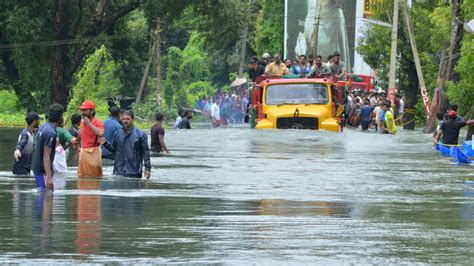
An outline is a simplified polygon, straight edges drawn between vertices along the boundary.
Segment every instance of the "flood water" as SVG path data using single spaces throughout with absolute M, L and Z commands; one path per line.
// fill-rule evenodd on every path
M 0 130 L 0 263 L 55 263 L 88 262 L 161 263 L 228 263 L 232 264 L 309 263 L 449 263 L 472 264 L 474 260 L 474 182 L 467 179 L 474 177 L 474 166 L 458 166 L 432 151 L 430 136 L 415 132 L 402 131 L 396 136 L 369 134 L 349 130 L 341 133 L 289 130 L 254 131 L 246 128 L 210 129 L 203 128 L 186 131 L 167 131 L 166 140 L 173 156 L 152 158 L 152 179 L 147 181 L 111 176 L 112 166 L 105 166 L 102 180 L 77 179 L 74 166 L 69 168 L 65 188 L 56 190 L 53 195 L 36 193 L 33 177 L 13 177 L 9 170 L 18 130 Z

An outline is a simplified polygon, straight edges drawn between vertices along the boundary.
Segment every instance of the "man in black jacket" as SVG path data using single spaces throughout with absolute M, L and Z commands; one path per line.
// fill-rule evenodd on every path
M 34 135 L 40 124 L 40 120 L 42 119 L 37 113 L 33 112 L 29 112 L 26 116 L 27 127 L 20 133 L 14 154 L 13 169 L 13 174 L 18 175 L 29 175 L 31 168 L 33 155 L 34 139 Z
M 122 118 L 123 128 L 117 131 L 114 136 L 112 143 L 108 143 L 104 138 L 100 139 L 106 149 L 115 154 L 115 159 L 114 163 L 113 174 L 122 176 L 140 178 L 142 177 L 143 162 L 144 163 L 145 169 L 143 176 L 148 179 L 150 178 L 151 165 L 150 158 L 150 153 L 148 145 L 148 138 L 146 134 L 134 126 L 134 116 L 133 111 L 128 111 L 128 110 L 123 113 Z

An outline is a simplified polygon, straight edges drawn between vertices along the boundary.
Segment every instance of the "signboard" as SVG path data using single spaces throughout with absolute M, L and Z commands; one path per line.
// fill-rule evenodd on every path
M 296 59 L 298 55 L 321 55 L 325 61 L 328 56 L 337 51 L 341 54 L 341 59 L 345 64 L 347 70 L 351 72 L 354 60 L 354 52 L 356 29 L 356 6 L 358 1 L 352 0 L 286 0 L 285 19 L 285 58 L 292 59 Z
M 370 18 L 374 12 L 378 11 L 379 13 L 384 7 L 383 3 L 388 1 L 386 0 L 364 0 L 364 4 L 363 17 L 366 18 Z

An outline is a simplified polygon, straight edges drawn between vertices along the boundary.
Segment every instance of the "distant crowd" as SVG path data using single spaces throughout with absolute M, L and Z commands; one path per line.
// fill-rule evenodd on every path
M 221 92 L 216 94 L 211 97 L 202 97 L 196 102 L 195 107 L 205 116 L 209 118 L 212 124 L 212 127 L 225 127 L 231 123 L 240 124 L 248 121 L 248 114 L 249 100 L 246 91 L 240 90 L 236 90 L 235 93 Z M 179 116 L 174 126 L 176 129 L 178 124 Z

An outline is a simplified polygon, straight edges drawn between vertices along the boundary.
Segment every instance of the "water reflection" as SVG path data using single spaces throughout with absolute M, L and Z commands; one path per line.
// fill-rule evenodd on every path
M 38 192 L 34 204 L 33 213 L 33 217 L 35 222 L 33 231 L 35 236 L 34 238 L 33 245 L 40 248 L 39 253 L 45 254 L 49 253 L 52 241 L 53 235 L 53 225 L 52 227 L 53 219 L 52 215 L 53 201 L 53 194 L 48 192 Z
M 110 176 L 112 166 L 105 166 L 103 179 L 78 179 L 72 166 L 65 179 L 66 187 L 58 185 L 53 195 L 37 194 L 33 178 L 15 178 L 8 172 L 0 172 L 0 263 L 34 263 L 40 260 L 45 264 L 102 263 L 159 263 L 246 264 L 250 261 L 261 264 L 322 262 L 355 264 L 468 263 L 474 258 L 473 218 L 473 181 L 462 182 L 464 176 L 472 176 L 472 167 L 455 167 L 431 151 L 429 135 L 401 132 L 397 137 L 349 132 L 335 135 L 325 132 L 303 131 L 250 131 L 241 129 L 199 130 L 189 131 L 167 131 L 167 142 L 173 148 L 173 156 L 152 157 L 153 179 L 148 181 Z
M 277 199 L 264 199 L 257 202 L 257 206 L 256 215 L 267 215 L 298 216 L 317 216 L 350 217 L 351 209 L 347 203 L 343 202 L 314 201 L 296 201 Z
M 83 255 L 95 254 L 99 253 L 102 230 L 102 220 L 101 195 L 85 194 L 80 193 L 77 197 L 77 237 L 75 241 L 76 247 L 76 253 Z M 101 179 L 88 179 L 78 178 L 77 185 L 78 190 L 88 191 L 89 190 L 100 190 L 101 186 Z
M 14 128 L 0 128 L 0 171 L 6 171 L 11 173 L 12 169 L 13 155 L 18 137 L 18 136 L 22 129 Z
M 474 176 L 472 177 L 466 177 L 464 180 L 464 185 L 465 183 L 463 194 L 463 202 L 461 208 L 461 215 L 462 219 L 469 221 L 474 221 Z

